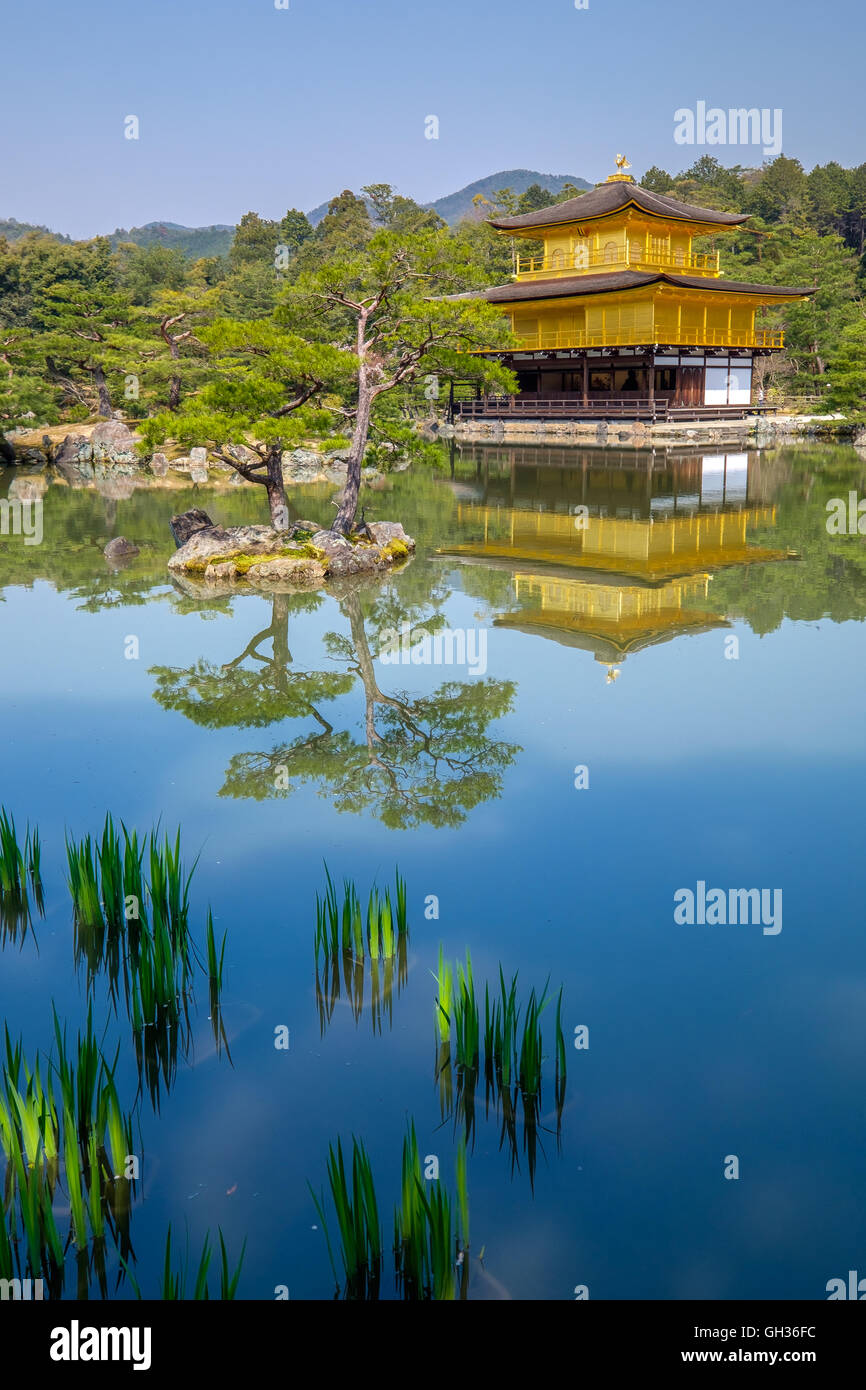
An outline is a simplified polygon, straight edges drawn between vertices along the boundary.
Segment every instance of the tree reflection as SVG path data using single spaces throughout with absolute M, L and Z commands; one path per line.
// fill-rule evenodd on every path
M 273 595 L 271 625 L 254 635 L 239 656 L 221 667 L 202 660 L 189 668 L 154 667 L 157 702 L 207 728 L 262 728 L 287 720 L 304 720 L 309 727 L 272 747 L 233 755 L 220 795 L 259 800 L 288 797 L 299 783 L 312 783 L 339 811 L 370 812 L 391 828 L 407 829 L 424 824 L 439 827 L 460 825 L 474 807 L 501 794 L 503 775 L 521 749 L 490 735 L 490 724 L 511 712 L 516 683 L 492 679 L 448 680 L 429 694 L 382 690 L 376 673 L 374 653 L 380 633 L 393 621 L 393 593 L 378 586 L 359 588 L 357 582 L 336 593 L 346 629 L 325 634 L 322 645 L 333 670 L 295 670 L 289 643 L 289 616 L 317 608 L 324 600 L 320 594 Z M 356 701 L 341 701 L 334 710 L 326 707 L 360 687 L 363 699 L 359 738 Z M 445 620 L 435 612 L 425 618 L 425 629 L 432 632 Z

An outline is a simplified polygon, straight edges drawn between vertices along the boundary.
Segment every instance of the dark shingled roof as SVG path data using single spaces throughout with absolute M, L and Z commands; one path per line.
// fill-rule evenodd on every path
M 623 180 L 603 183 L 587 193 L 562 203 L 504 220 L 490 220 L 490 226 L 503 231 L 518 231 L 565 223 L 584 222 L 613 213 L 631 204 L 656 217 L 724 226 L 736 226 L 748 220 L 748 215 L 733 214 L 680 202 L 645 189 L 636 183 Z
M 724 278 L 698 277 L 659 272 L 643 272 L 624 270 L 597 274 L 573 276 L 527 282 L 515 282 L 481 291 L 479 296 L 494 304 L 564 297 L 574 297 L 637 288 L 660 282 L 683 288 L 716 291 L 791 297 L 806 297 L 815 293 L 815 287 L 792 287 L 736 281 Z

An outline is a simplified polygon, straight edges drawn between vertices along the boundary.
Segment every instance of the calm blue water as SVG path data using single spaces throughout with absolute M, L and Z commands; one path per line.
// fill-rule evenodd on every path
M 45 498 L 43 545 L 0 536 L 3 750 L 0 801 L 43 834 L 47 914 L 23 944 L 0 951 L 3 1018 L 30 1056 L 51 1046 L 51 1000 L 74 1034 L 86 1016 L 85 980 L 74 969 L 63 834 L 99 830 L 107 809 L 143 831 L 160 818 L 200 860 L 192 885 L 198 940 L 208 903 L 228 940 L 223 1014 L 233 1062 L 216 1056 L 201 990 L 194 1048 L 156 1114 L 146 1095 L 138 1100 L 143 1180 L 131 1225 L 143 1293 L 156 1293 L 167 1224 L 195 1251 L 220 1226 L 233 1253 L 248 1240 L 239 1296 L 269 1299 L 284 1284 L 293 1299 L 332 1297 L 333 1281 L 307 1182 L 322 1187 L 329 1142 L 362 1135 L 372 1157 L 388 1238 L 407 1118 L 453 1186 L 455 1127 L 442 1117 L 435 1078 L 434 979 L 439 942 L 454 960 L 470 949 L 477 983 L 518 972 L 521 988 L 562 987 L 569 1079 L 557 1146 L 551 1069 L 542 1108 L 548 1125 L 532 1187 L 524 1154 L 514 1172 L 496 1117 L 484 1118 L 482 1085 L 468 1175 L 475 1264 L 470 1297 L 566 1299 L 583 1283 L 594 1298 L 816 1298 L 865 1257 L 863 1121 L 866 1090 L 866 964 L 862 904 L 866 570 L 862 538 L 826 535 L 826 500 L 865 486 L 863 461 L 845 447 L 728 457 L 492 448 L 444 452 L 440 468 L 401 476 L 373 502 L 375 515 L 402 520 L 419 542 L 415 560 L 384 583 L 339 595 L 186 597 L 167 580 L 168 515 L 194 502 L 225 522 L 259 515 L 252 489 L 136 494 L 124 501 L 52 486 Z M 407 980 L 379 1037 L 342 1002 L 320 1035 L 311 940 L 324 863 L 365 890 L 400 869 L 408 884 L 411 931 Z M 447 628 L 485 634 L 487 671 L 376 660 L 382 632 L 406 619 L 434 631 L 437 615 Z M 673 894 L 697 885 L 782 889 L 784 926 L 676 924 Z M 124 1045 L 118 1075 L 126 1105 L 138 1089 L 125 1018 L 111 1020 L 105 990 L 96 985 L 93 1017 Z M 143 548 L 130 568 L 112 575 L 100 550 L 117 533 Z M 297 512 L 325 521 L 331 494 L 305 489 Z M 578 1025 L 589 1027 L 589 1049 L 570 1046 Z M 724 1179 L 726 1156 L 739 1157 L 739 1180 Z M 289 1051 L 274 1050 L 278 1026 L 290 1029 Z M 587 768 L 588 788 L 574 788 L 576 767 Z

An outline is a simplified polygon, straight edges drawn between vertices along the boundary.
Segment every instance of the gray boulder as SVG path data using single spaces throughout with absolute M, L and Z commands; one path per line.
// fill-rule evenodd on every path
M 139 547 L 122 536 L 113 539 L 106 545 L 103 552 L 106 559 L 110 561 L 120 561 L 132 558 L 140 553 Z
M 379 546 L 384 547 L 395 541 L 403 543 L 410 552 L 415 549 L 415 540 L 407 534 L 400 523 L 381 521 L 367 523 L 367 529 L 374 542 Z
M 289 535 L 266 526 L 251 526 L 226 528 L 209 523 L 203 526 L 195 526 L 169 561 L 170 570 L 203 570 L 212 562 L 228 560 L 237 555 L 263 555 L 282 551 L 290 542 Z M 172 530 L 177 541 L 178 535 L 174 521 L 182 521 L 191 514 L 187 513 L 181 518 L 173 519 Z
M 136 461 L 135 445 L 140 437 L 133 434 L 122 421 L 113 419 L 99 423 L 91 433 L 90 441 L 94 461 L 114 463 L 131 463 Z
M 193 508 L 186 512 L 171 517 L 170 526 L 177 548 L 181 548 L 187 543 L 192 535 L 200 530 L 213 528 L 213 523 L 205 511 L 198 508 Z
M 312 558 L 302 557 L 281 556 L 250 566 L 245 577 L 251 585 L 270 585 L 276 583 L 286 583 L 304 587 L 319 587 L 325 579 L 325 569 L 322 563 Z
M 93 452 L 90 440 L 81 435 L 70 434 L 65 437 L 53 457 L 53 462 L 58 469 L 70 468 L 80 471 L 81 465 L 92 461 Z
M 380 553 L 376 546 L 353 546 L 347 539 L 332 532 L 322 530 L 315 533 L 310 543 L 323 553 L 328 574 L 338 577 L 375 571 L 379 567 Z
M 204 573 L 205 580 L 209 582 L 221 582 L 227 580 L 233 580 L 239 577 L 238 571 L 234 561 L 230 560 L 222 562 L 208 564 Z
M 152 473 L 157 477 L 166 477 L 169 468 L 169 464 L 165 455 L 161 453 L 155 453 L 152 457 L 150 465 Z

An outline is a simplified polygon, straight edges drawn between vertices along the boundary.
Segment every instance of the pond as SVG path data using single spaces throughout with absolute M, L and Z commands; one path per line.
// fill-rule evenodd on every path
M 862 537 L 827 533 L 827 502 L 866 489 L 866 462 L 848 446 L 750 452 L 653 452 L 444 445 L 438 464 L 393 475 L 366 515 L 401 521 L 418 542 L 415 558 L 385 579 L 314 593 L 185 592 L 168 579 L 169 516 L 195 504 L 226 525 L 264 519 L 255 489 L 48 488 L 39 545 L 0 535 L 4 740 L 0 803 L 41 835 L 44 911 L 0 933 L 3 1020 L 30 1065 L 58 1059 L 52 1005 L 72 1041 L 91 1018 L 132 1124 L 138 1177 L 131 1191 L 125 1266 L 110 1235 L 103 1250 L 107 1297 L 159 1296 L 166 1234 L 195 1267 L 206 1236 L 222 1232 L 233 1265 L 246 1241 L 238 1298 L 332 1299 L 336 1286 L 315 1194 L 323 1206 L 342 1292 L 338 1225 L 328 1198 L 328 1145 L 362 1140 L 374 1174 L 386 1249 L 380 1297 L 396 1297 L 390 1249 L 404 1135 L 413 1122 L 428 1192 L 436 1170 L 456 1201 L 455 1165 L 465 1144 L 470 1231 L 467 1290 L 470 1299 L 824 1299 L 827 1281 L 862 1263 L 866 1046 L 866 970 L 862 902 L 866 568 Z M 226 952 L 217 1030 L 202 975 L 174 1056 L 136 1053 L 127 997 L 105 959 L 88 971 L 69 900 L 65 838 L 101 833 L 106 812 L 140 833 L 178 830 L 191 881 L 190 930 L 203 953 L 208 907 Z M 520 1021 L 547 985 L 540 1095 L 526 1096 L 506 1077 L 466 1074 L 436 1000 L 440 945 L 446 962 L 470 962 L 481 1011 L 516 974 Z M 408 933 L 393 961 L 316 958 L 316 910 L 328 867 L 341 901 L 345 878 L 366 898 L 405 879 Z M 295 515 L 329 521 L 332 489 L 293 489 Z M 70 1247 L 64 1295 L 101 1292 L 95 1262 L 78 1269 Z M 111 569 L 101 550 L 117 534 L 141 550 L 124 569 Z M 53 1200 L 64 1243 L 71 1204 L 61 1180 Z

